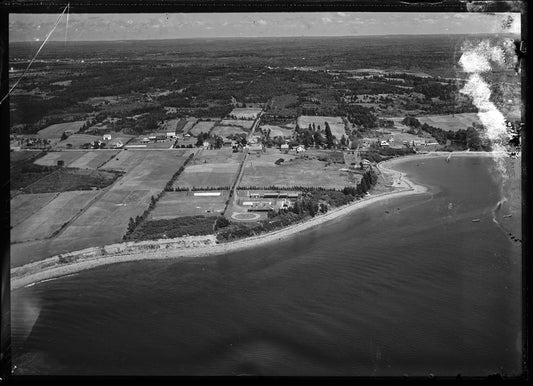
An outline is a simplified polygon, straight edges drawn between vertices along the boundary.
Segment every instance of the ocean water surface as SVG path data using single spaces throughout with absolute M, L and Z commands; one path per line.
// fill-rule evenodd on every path
M 512 240 L 492 220 L 494 208 L 500 198 L 498 180 L 492 177 L 492 159 L 471 157 L 454 157 L 449 164 L 442 158 L 406 161 L 396 166 L 414 180 L 430 187 L 429 193 L 401 198 L 392 198 L 301 233 L 292 239 L 235 253 L 176 261 L 143 261 L 104 266 L 67 277 L 41 283 L 12 292 L 13 361 L 16 374 L 179 375 L 337 375 L 359 376 L 416 375 L 454 376 L 458 375 L 519 374 L 521 370 L 521 244 Z

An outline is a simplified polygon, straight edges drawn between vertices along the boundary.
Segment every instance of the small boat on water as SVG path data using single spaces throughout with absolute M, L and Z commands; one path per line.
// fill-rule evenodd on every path
M 480 219 L 472 219 L 474 220 L 470 220 L 473 222 L 480 222 Z
M 446 162 L 450 162 L 451 155 L 450 153 L 446 159 Z
M 509 215 L 504 215 L 503 218 L 507 218 L 512 217 L 512 214 L 507 214 Z

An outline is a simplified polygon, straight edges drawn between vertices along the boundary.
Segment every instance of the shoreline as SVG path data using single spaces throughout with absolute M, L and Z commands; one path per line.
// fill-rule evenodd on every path
M 58 278 L 101 266 L 119 263 L 146 260 L 173 259 L 183 259 L 216 255 L 245 250 L 261 245 L 290 238 L 300 232 L 339 218 L 380 201 L 409 195 L 426 193 L 429 189 L 422 185 L 417 184 L 407 178 L 405 173 L 392 169 L 393 164 L 407 160 L 447 156 L 449 152 L 436 152 L 395 158 L 380 162 L 376 167 L 380 172 L 393 180 L 391 191 L 371 195 L 323 214 L 289 226 L 270 232 L 229 242 L 173 249 L 152 251 L 113 253 L 86 258 L 82 257 L 76 261 L 67 264 L 59 262 L 60 256 L 55 256 L 36 262 L 17 267 L 11 269 L 11 289 L 13 290 L 32 285 L 54 278 Z M 478 152 L 455 152 L 461 155 L 481 156 Z M 493 156 L 493 153 L 479 152 L 486 156 Z M 145 244 L 159 244 L 155 242 L 141 242 Z M 207 239 L 215 236 L 211 235 L 204 237 Z M 167 242 L 172 240 L 163 240 Z

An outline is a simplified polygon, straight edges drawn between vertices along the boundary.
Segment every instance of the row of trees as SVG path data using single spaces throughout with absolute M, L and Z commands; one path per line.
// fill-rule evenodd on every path
M 413 117 L 406 117 L 402 122 L 409 127 L 422 130 L 432 135 L 440 145 L 447 145 L 450 143 L 452 148 L 460 150 L 486 151 L 490 151 L 491 147 L 489 141 L 484 141 L 479 134 L 478 130 L 474 127 L 469 127 L 466 129 L 460 129 L 455 131 L 449 130 L 445 130 L 426 124 L 428 123 L 421 124 L 419 120 Z

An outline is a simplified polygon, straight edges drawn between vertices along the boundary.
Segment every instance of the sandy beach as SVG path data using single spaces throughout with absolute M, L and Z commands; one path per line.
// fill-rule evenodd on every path
M 264 234 L 230 242 L 217 244 L 213 243 L 194 247 L 148 251 L 144 251 L 137 253 L 112 253 L 99 256 L 77 259 L 71 263 L 61 263 L 58 256 L 11 269 L 11 288 L 16 289 L 50 279 L 68 275 L 85 270 L 104 265 L 142 260 L 159 259 L 183 259 L 202 256 L 222 254 L 247 249 L 292 237 L 300 232 L 352 213 L 382 200 L 415 194 L 426 193 L 428 189 L 409 180 L 404 174 L 393 169 L 395 163 L 411 159 L 419 159 L 448 156 L 448 152 L 438 152 L 391 159 L 380 163 L 377 167 L 384 177 L 386 176 L 392 183 L 392 191 L 371 195 L 342 207 L 332 210 L 327 213 L 290 226 L 285 228 Z M 476 152 L 462 152 L 453 154 L 480 156 L 494 156 L 490 153 Z

